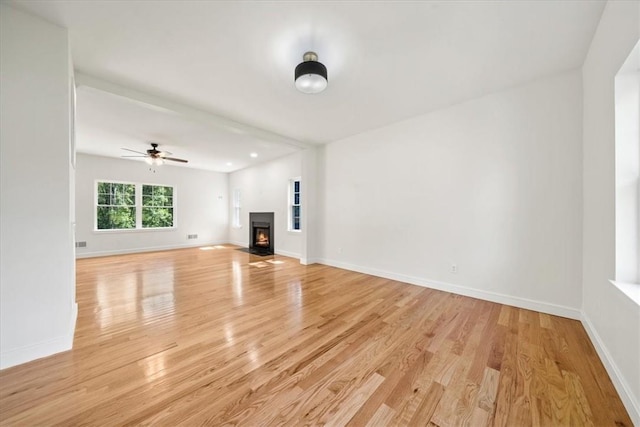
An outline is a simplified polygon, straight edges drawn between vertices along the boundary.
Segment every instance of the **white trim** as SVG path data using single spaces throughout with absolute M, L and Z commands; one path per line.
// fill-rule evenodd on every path
M 242 222 L 241 213 L 242 209 L 241 202 L 241 190 L 238 188 L 234 188 L 232 196 L 232 218 L 231 225 L 232 223 L 232 228 L 237 229 L 242 228 Z
M 488 291 L 472 288 L 460 285 L 454 284 L 375 269 L 327 259 L 316 259 L 317 263 L 323 264 L 344 269 L 363 273 L 416 285 L 453 293 L 494 302 L 513 306 L 578 320 L 582 318 L 580 310 L 576 308 L 545 302 Z
M 301 222 L 302 214 L 302 180 L 300 176 L 292 178 L 290 178 L 288 185 L 288 205 L 287 228 L 287 232 L 292 233 L 300 233 L 302 230 L 302 220 Z M 299 229 L 293 229 L 293 224 L 292 207 L 298 207 L 300 211 L 299 217 Z M 295 193 L 295 182 L 299 182 L 299 191 L 297 192 L 299 195 L 299 203 L 294 205 Z
M 129 233 L 152 232 L 169 232 L 178 230 L 178 227 L 156 227 L 154 228 L 150 227 L 145 228 L 141 228 L 121 229 L 106 229 L 92 230 L 92 234 L 108 234 Z
M 640 427 L 640 403 L 634 400 L 630 387 L 621 373 L 615 362 L 586 313 L 582 310 L 581 314 L 582 316 L 581 321 L 599 356 L 620 397 L 634 424 Z
M 297 253 L 275 249 L 275 254 L 289 257 L 293 258 L 300 259 L 300 255 L 301 254 Z
M 187 244 L 162 246 L 138 248 L 130 248 L 118 250 L 103 251 L 76 253 L 76 259 L 99 257 L 106 256 L 139 253 L 160 251 L 176 249 L 181 249 L 205 246 L 223 245 L 228 242 L 202 242 Z
M 611 280 L 608 281 L 620 290 L 620 291 L 639 306 L 640 306 L 640 284 L 636 283 L 627 283 Z
M 78 310 L 77 303 L 73 303 L 71 308 L 72 310 L 69 328 L 65 335 L 36 343 L 13 349 L 0 353 L 0 369 L 5 369 L 28 362 L 72 349 Z

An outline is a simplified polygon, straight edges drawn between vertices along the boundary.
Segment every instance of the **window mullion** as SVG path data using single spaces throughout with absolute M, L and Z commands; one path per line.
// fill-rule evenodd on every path
M 137 183 L 136 186 L 135 199 L 136 205 L 135 209 L 136 223 L 136 229 L 142 229 L 142 184 Z

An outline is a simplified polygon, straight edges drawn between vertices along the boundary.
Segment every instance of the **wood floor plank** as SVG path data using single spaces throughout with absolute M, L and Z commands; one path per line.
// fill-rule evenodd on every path
M 0 425 L 250 425 L 425 425 L 443 427 L 448 425 L 549 426 L 564 425 L 631 426 L 631 422 L 583 327 L 576 321 L 321 265 L 301 266 L 297 260 L 280 256 L 258 257 L 223 244 L 212 250 L 188 249 L 77 260 L 76 298 L 79 308 L 73 350 L 0 371 Z
M 389 425 L 391 421 L 395 415 L 395 411 L 386 405 L 382 404 L 374 414 L 369 420 L 365 426 L 366 427 L 372 427 L 385 426 Z M 361 424 L 352 424 L 355 425 L 363 425 Z

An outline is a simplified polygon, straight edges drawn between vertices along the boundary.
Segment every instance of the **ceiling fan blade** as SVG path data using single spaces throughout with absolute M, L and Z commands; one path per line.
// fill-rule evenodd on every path
M 173 153 L 166 151 L 157 152 L 159 153 L 157 154 L 161 157 L 166 158 L 164 157 L 169 156 L 173 154 Z
M 144 158 L 149 156 L 143 155 L 124 155 L 126 156 L 122 156 L 120 157 L 127 158 Z
M 176 158 L 168 157 L 163 157 L 164 160 L 176 161 L 177 162 L 188 163 L 188 160 Z
M 146 153 L 134 150 L 133 150 L 126 148 L 122 148 L 120 149 L 132 152 L 139 154 L 146 155 Z

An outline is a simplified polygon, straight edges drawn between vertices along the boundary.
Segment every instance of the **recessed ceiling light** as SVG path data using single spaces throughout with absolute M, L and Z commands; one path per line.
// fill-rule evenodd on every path
M 228 166 L 232 166 L 232 162 L 227 162 L 226 165 Z
M 258 154 L 254 152 L 252 152 L 251 154 L 250 152 L 250 157 L 255 158 L 259 157 L 258 156 Z

